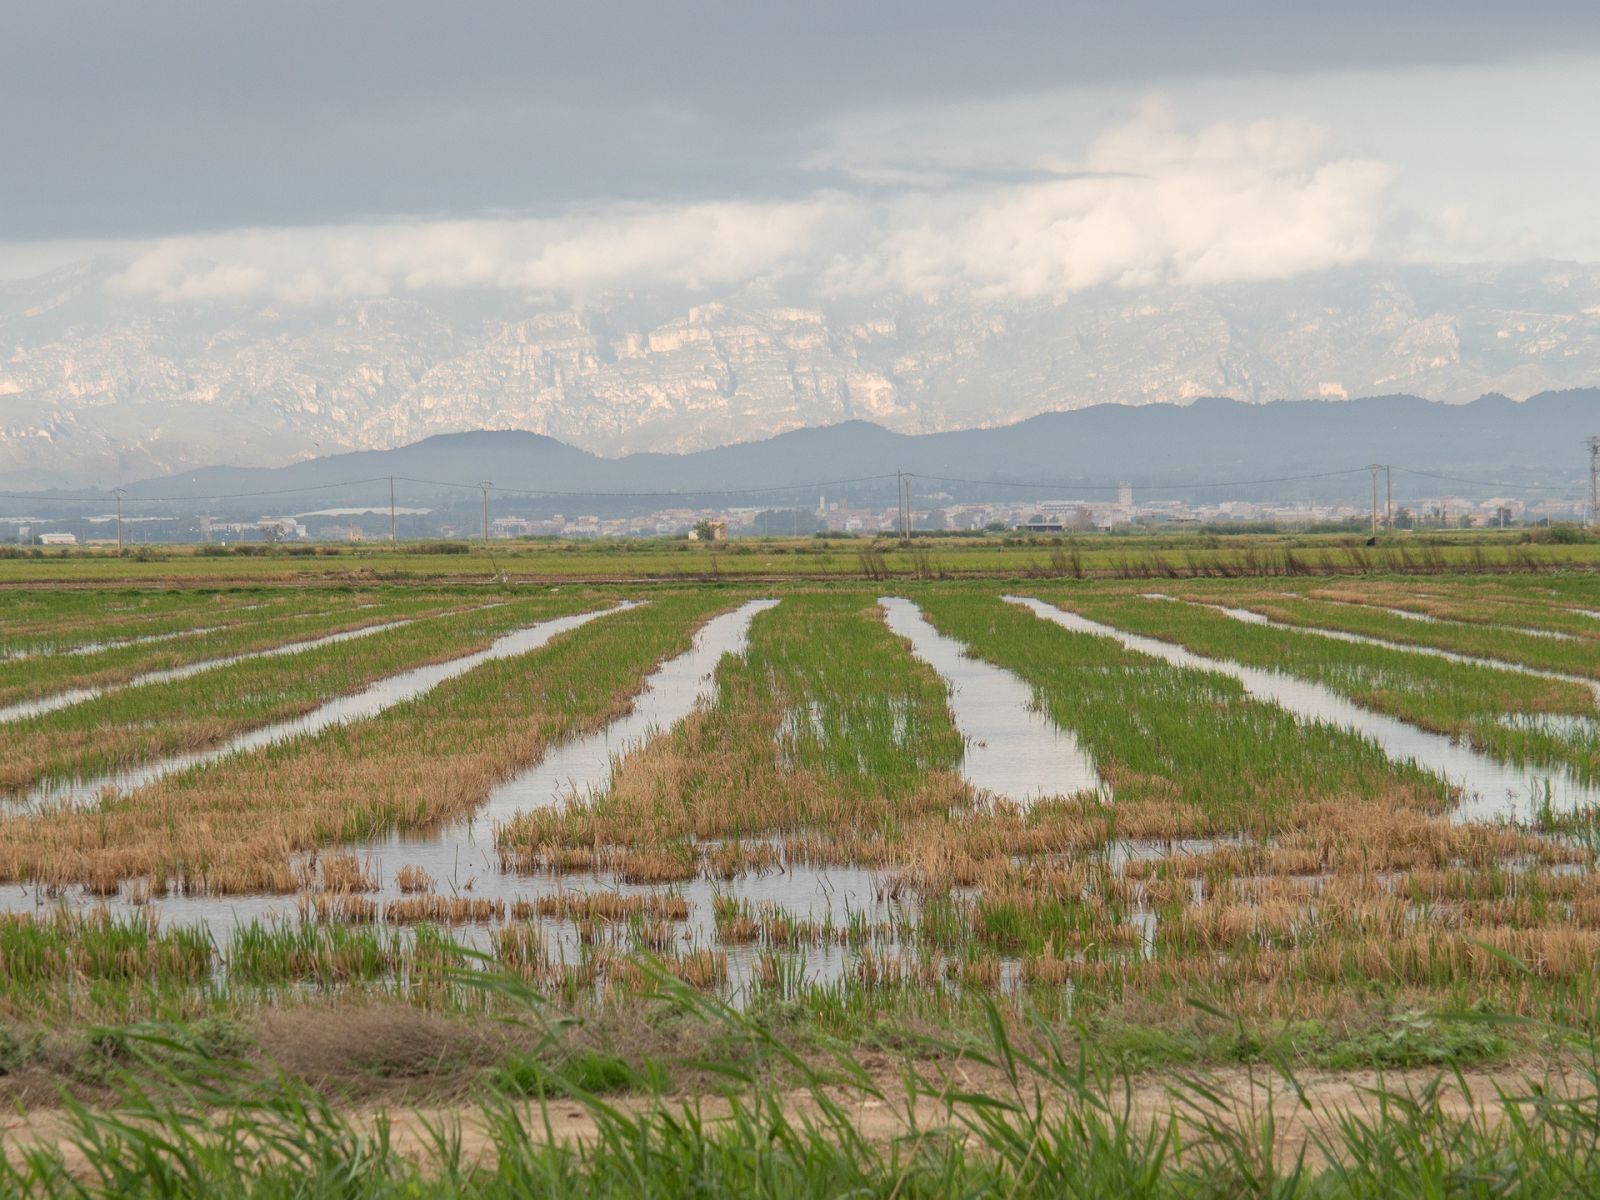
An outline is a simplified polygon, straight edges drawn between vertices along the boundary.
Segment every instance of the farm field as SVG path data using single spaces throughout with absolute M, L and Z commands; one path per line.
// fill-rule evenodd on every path
M 27 1110 L 4 1139 L 9 1190 L 69 1194 L 78 1179 L 283 1179 L 364 1161 L 366 1195 L 409 1194 L 423 1177 L 478 1194 L 621 1193 L 646 1165 L 668 1194 L 818 1191 L 1329 1195 L 1441 1194 L 1515 1164 L 1548 1195 L 1600 1187 L 1600 823 L 1600 576 L 1514 557 L 1592 548 L 1446 546 L 1414 572 L 1358 573 L 1364 547 L 1277 548 L 1340 568 L 1247 573 L 1239 546 L 1102 579 L 1059 546 L 985 550 L 980 580 L 905 553 L 774 582 L 721 564 L 716 579 L 663 579 L 655 561 L 597 581 L 550 580 L 534 549 L 495 579 L 381 577 L 338 577 L 331 559 L 21 560 L 1 565 L 0 628 L 0 1092 Z M 1503 568 L 1451 574 L 1455 554 L 1500 554 Z M 432 1125 L 379 1118 L 424 1110 Z
M 1368 546 L 1366 534 L 1152 532 L 1106 535 L 1001 534 L 921 537 L 906 543 L 886 536 L 740 538 L 720 544 L 689 542 L 681 538 L 371 543 L 211 546 L 155 544 L 118 552 L 109 548 L 0 548 L 0 585 L 201 585 L 215 580 L 242 585 L 323 581 L 347 586 L 386 581 L 484 583 L 503 575 L 526 582 L 689 582 L 947 578 L 1264 576 L 1474 573 L 1509 574 L 1565 569 L 1579 571 L 1600 566 L 1600 541 L 1581 534 L 1573 541 L 1560 530 L 1472 530 L 1411 533 Z

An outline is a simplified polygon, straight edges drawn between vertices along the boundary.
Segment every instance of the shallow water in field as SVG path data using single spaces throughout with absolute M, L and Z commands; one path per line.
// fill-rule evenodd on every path
M 1495 630 L 1529 636 L 1565 641 L 1583 641 L 1578 635 L 1562 631 L 1494 622 L 1468 622 L 1405 609 L 1378 605 L 1359 604 L 1347 601 L 1331 601 L 1355 608 L 1361 608 L 1423 623 L 1464 625 L 1474 628 Z
M 599 733 L 557 746 L 538 767 L 501 786 L 472 818 L 430 833 L 392 834 L 368 843 L 330 848 L 326 855 L 350 854 L 362 861 L 379 887 L 362 896 L 381 905 L 404 896 L 395 879 L 401 867 L 421 868 L 432 881 L 424 890 L 440 896 L 512 902 L 563 893 L 611 893 L 625 896 L 680 895 L 690 904 L 688 920 L 672 923 L 672 950 L 720 947 L 728 951 L 731 987 L 747 984 L 760 951 L 750 946 L 717 947 L 714 914 L 718 897 L 744 902 L 757 912 L 776 907 L 791 919 L 829 925 L 837 931 L 830 942 L 785 952 L 812 982 L 840 977 L 854 958 L 840 940 L 851 921 L 881 930 L 910 905 L 888 896 L 887 875 L 859 868 L 794 864 L 712 882 L 702 877 L 668 886 L 627 883 L 610 871 L 558 874 L 548 871 L 502 871 L 494 836 L 495 826 L 519 810 L 590 796 L 608 784 L 617 760 L 716 698 L 715 670 L 724 655 L 744 653 L 752 619 L 778 602 L 762 599 L 710 620 L 697 632 L 692 649 L 662 664 L 648 677 L 630 712 Z M 221 947 L 238 924 L 254 920 L 299 920 L 302 900 L 294 895 L 227 897 L 173 895 L 152 900 L 150 906 L 166 924 L 204 924 Z M 103 903 L 116 912 L 134 908 L 127 895 L 107 901 L 70 889 L 56 896 L 26 886 L 0 890 L 0 909 L 23 911 Z M 539 919 L 553 958 L 569 963 L 579 962 L 584 951 L 579 926 L 568 918 Z M 480 949 L 488 947 L 488 926 L 480 923 L 454 927 L 451 935 Z M 557 620 L 535 628 L 546 640 L 555 633 L 616 609 Z M 530 649 L 525 638 L 508 654 Z
M 1373 740 L 1393 761 L 1411 762 L 1448 780 L 1463 791 L 1452 818 L 1462 822 L 1504 819 L 1530 820 L 1545 802 L 1556 810 L 1576 810 L 1600 805 L 1600 790 L 1585 784 L 1563 771 L 1531 771 L 1502 763 L 1449 738 L 1361 708 L 1338 693 L 1318 683 L 1217 658 L 1203 656 L 1171 643 L 1104 625 L 1033 598 L 1009 596 L 1005 599 L 1032 610 L 1036 616 L 1076 632 L 1113 638 L 1128 649 L 1155 657 L 1179 667 L 1216 672 L 1236 678 L 1252 697 L 1277 704 L 1302 721 L 1333 724 Z
M 697 632 L 690 650 L 662 664 L 648 677 L 629 712 L 596 733 L 555 746 L 537 765 L 494 787 L 478 818 L 501 822 L 520 810 L 552 806 L 567 798 L 587 798 L 609 785 L 615 761 L 690 715 L 699 706 L 714 702 L 717 692 L 715 670 L 724 655 L 745 652 L 750 624 L 757 614 L 777 606 L 778 600 L 754 600 L 708 621 Z
M 896 945 L 895 929 L 915 915 L 916 902 L 889 897 L 886 875 L 854 867 L 792 865 L 715 881 L 700 878 L 668 886 L 627 883 L 612 873 L 499 872 L 491 838 L 470 847 L 462 845 L 460 863 L 435 861 L 440 842 L 397 838 L 369 857 L 382 886 L 361 896 L 381 906 L 403 895 L 381 864 L 424 866 L 435 878 L 434 895 L 504 901 L 508 913 L 503 921 L 451 924 L 447 934 L 459 943 L 483 951 L 492 950 L 490 931 L 508 923 L 511 903 L 561 895 L 678 896 L 688 904 L 687 919 L 666 921 L 671 944 L 650 949 L 678 953 L 695 949 L 721 949 L 727 953 L 730 993 L 749 987 L 762 946 L 718 942 L 715 915 L 718 899 L 748 905 L 755 920 L 772 911 L 794 922 L 810 922 L 829 931 L 825 938 L 778 951 L 810 984 L 838 980 L 851 969 L 860 943 L 881 950 Z M 172 895 L 136 905 L 126 897 L 90 897 L 77 888 L 51 895 L 24 885 L 0 889 L 0 911 L 48 913 L 63 905 L 80 911 L 103 904 L 112 914 L 127 915 L 144 907 L 166 926 L 204 926 L 224 953 L 236 928 L 250 922 L 298 924 L 303 918 L 300 898 L 294 895 L 226 897 Z M 577 921 L 568 916 L 539 916 L 535 918 L 552 960 L 572 965 L 584 960 L 586 936 Z M 610 945 L 630 950 L 627 920 L 606 926 Z M 846 946 L 846 931 L 854 927 L 858 935 Z
M 1417 621 L 1423 623 L 1439 623 L 1439 618 L 1430 614 L 1399 608 L 1383 606 L 1367 606 L 1363 605 L 1358 607 L 1370 607 L 1377 611 L 1405 619 Z
M 0 708 L 0 724 L 41 715 L 129 688 L 177 681 L 211 670 L 247 661 L 300 653 L 407 626 L 420 621 L 503 607 L 508 601 L 496 602 L 398 619 L 303 640 L 296 640 L 265 648 L 140 674 L 120 683 L 70 690 L 38 699 Z M 332 611 L 296 614 L 303 620 L 332 615 Z M 208 629 L 184 630 L 184 636 L 213 631 Z M 105 643 L 101 649 L 132 643 Z M 379 607 L 375 605 L 358 605 L 357 610 Z M 147 640 L 164 640 L 168 635 L 161 635 Z
M 202 626 L 163 633 L 67 644 L 40 642 L 0 651 L 0 659 L 15 660 L 52 656 L 69 657 L 87 656 L 130 646 L 153 644 L 215 632 L 223 626 Z
M 1507 728 L 1523 731 L 1542 733 L 1566 740 L 1600 741 L 1600 718 L 1588 715 L 1531 712 L 1503 714 L 1498 723 Z
M 246 661 L 299 653 L 368 636 L 408 625 L 418 618 L 408 618 L 339 632 L 307 640 L 291 642 L 259 650 L 186 664 L 181 666 L 139 674 L 121 683 L 97 687 L 74 689 L 0 708 L 0 723 L 16 721 L 49 713 L 111 693 L 141 686 L 171 682 L 188 678 L 206 671 Z
M 1347 631 L 1316 626 L 1307 626 L 1274 620 L 1252 610 L 1217 604 L 1201 605 L 1245 623 L 1265 626 L 1282 631 L 1302 633 L 1346 642 L 1423 655 L 1466 665 L 1502 670 L 1579 685 L 1589 689 L 1600 704 L 1600 680 L 1525 665 L 1513 662 L 1479 657 L 1435 647 L 1393 641 Z
M 949 707 L 965 744 L 961 773 L 973 787 L 1024 805 L 1043 797 L 1107 790 L 1092 762 L 1073 736 L 1040 711 L 1032 688 L 1019 677 L 984 660 L 969 656 L 961 643 L 938 632 L 913 602 L 902 598 L 882 598 L 889 630 L 911 641 L 913 653 L 939 674 L 949 688 Z
M 544 621 L 501 636 L 485 649 L 447 661 L 416 668 L 375 681 L 357 693 L 337 698 L 297 717 L 250 730 L 213 749 L 170 757 L 91 779 L 46 781 L 28 793 L 25 803 L 33 807 L 48 805 L 84 806 L 94 803 L 108 793 L 125 793 L 150 784 L 161 778 L 233 755 L 316 733 L 333 726 L 372 717 L 395 705 L 421 695 L 440 684 L 490 660 L 523 654 L 543 646 L 553 637 L 602 616 L 636 606 L 626 600 L 618 606 Z M 395 622 L 333 637 L 347 637 L 395 626 Z

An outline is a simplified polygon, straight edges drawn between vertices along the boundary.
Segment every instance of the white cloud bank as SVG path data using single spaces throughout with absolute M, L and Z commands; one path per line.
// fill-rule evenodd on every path
M 785 203 L 727 202 L 652 208 L 615 208 L 574 217 L 453 220 L 234 232 L 162 239 L 141 245 L 111 287 L 119 293 L 173 302 L 248 299 L 309 303 L 437 288 L 500 288 L 581 296 L 634 288 L 730 286 L 765 277 L 810 275 L 825 292 L 934 294 L 957 287 L 995 296 L 1067 296 L 1090 287 L 1264 280 L 1360 261 L 1375 254 L 1383 227 L 1390 170 L 1379 162 L 1331 154 L 1322 129 L 1299 121 L 1223 122 L 1185 133 L 1168 107 L 1155 102 L 1093 141 L 1080 161 L 1045 160 L 1021 181 L 895 193 L 887 198 L 828 192 Z

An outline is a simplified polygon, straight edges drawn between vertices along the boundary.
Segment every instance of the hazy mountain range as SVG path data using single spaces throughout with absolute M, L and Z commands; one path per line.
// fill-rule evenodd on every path
M 1482 499 L 1506 491 L 1530 500 L 1580 497 L 1588 463 L 1583 438 L 1600 426 L 1600 390 L 1573 390 L 1514 401 L 1497 395 L 1454 406 L 1407 396 L 1253 404 L 1207 397 L 1186 406 L 1096 406 L 989 429 L 909 436 L 859 421 L 787 433 L 770 439 L 684 454 L 639 454 L 609 460 L 536 433 L 504 430 L 438 435 L 399 449 L 334 455 L 278 468 L 213 467 L 129 485 L 139 513 L 196 512 L 245 516 L 386 503 L 391 475 L 401 503 L 477 509 L 477 481 L 494 481 L 496 510 L 616 514 L 701 505 L 814 506 L 820 497 L 893 504 L 895 471 L 915 472 L 917 495 L 972 500 L 1052 495 L 1111 500 L 1123 480 L 1134 484 L 1141 498 L 1362 500 L 1369 491 L 1366 463 L 1392 463 L 1399 499 L 1456 495 Z M 53 508 L 44 499 L 0 501 L 0 512 L 42 514 Z M 1020 482 L 1049 485 L 1046 492 L 1021 487 Z M 84 508 L 68 504 L 58 511 L 82 515 Z M 150 505 L 152 498 L 176 498 L 172 504 Z M 517 489 L 556 494 L 519 496 Z
M 543 296 L 456 292 L 315 306 L 168 302 L 130 297 L 117 287 L 117 265 L 99 262 L 0 287 L 0 487 L 105 485 L 210 465 L 271 466 L 340 451 L 394 448 L 438 433 L 510 428 L 546 434 L 594 454 L 695 450 L 761 439 L 785 431 L 863 419 L 904 434 L 1004 425 L 1042 413 L 1106 404 L 1183 404 L 1217 394 L 1243 401 L 1413 393 L 1457 403 L 1494 391 L 1517 397 L 1600 382 L 1600 267 L 1566 264 L 1448 268 L 1366 266 L 1269 283 L 1131 292 L 1109 288 L 1060 302 L 989 301 L 975 295 L 826 300 L 768 285 L 720 295 L 627 295 L 575 303 Z M 1202 432 L 1163 407 L 1129 436 Z

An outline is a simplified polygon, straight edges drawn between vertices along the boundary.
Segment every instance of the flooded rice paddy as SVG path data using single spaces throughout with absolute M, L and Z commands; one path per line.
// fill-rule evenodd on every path
M 1037 616 L 1072 631 L 1113 638 L 1129 650 L 1155 657 L 1175 666 L 1221 673 L 1238 680 L 1253 698 L 1276 704 L 1303 721 L 1329 723 L 1373 740 L 1396 762 L 1411 762 L 1446 779 L 1462 791 L 1454 816 L 1458 821 L 1532 820 L 1543 807 L 1570 812 L 1600 805 L 1600 791 L 1561 770 L 1535 773 L 1497 760 L 1445 737 L 1361 707 L 1326 686 L 1289 675 L 1198 654 L 1171 643 L 1117 629 L 1032 598 L 1008 596 L 1008 600 L 1029 609 Z M 1252 612 L 1245 619 L 1265 619 Z
M 1464 665 L 1507 671 L 1577 685 L 1588 689 L 1600 704 L 1600 680 L 1535 667 L 1502 659 L 1490 659 L 1431 646 L 1389 640 L 1338 629 L 1279 621 L 1250 609 L 1220 604 L 1203 604 L 1208 608 L 1241 622 L 1275 629 L 1436 658 Z
M 121 683 L 67 690 L 38 699 L 0 707 L 0 723 L 8 723 L 42 715 L 127 689 L 184 680 L 208 671 L 248 661 L 301 653 L 370 636 L 412 624 L 418 618 L 408 618 L 365 626 L 308 639 L 293 641 L 259 650 L 209 659 L 175 667 L 141 673 Z
M 89 806 L 111 795 L 133 791 L 163 778 L 235 755 L 312 735 L 333 726 L 373 717 L 389 708 L 422 695 L 440 684 L 494 659 L 511 657 L 537 649 L 559 634 L 577 628 L 604 615 L 635 606 L 627 600 L 614 608 L 596 610 L 541 622 L 499 637 L 483 650 L 438 663 L 408 670 L 373 682 L 354 694 L 337 698 L 297 717 L 253 729 L 211 749 L 174 756 L 88 779 L 45 781 L 28 793 L 24 803 L 30 808 Z M 349 638 L 401 623 L 388 623 L 331 637 Z
M 1038 706 L 1032 688 L 1012 673 L 970 655 L 963 644 L 938 632 L 911 601 L 893 597 L 880 599 L 890 629 L 910 642 L 913 653 L 937 672 L 949 688 L 949 707 L 966 746 L 961 765 L 962 776 L 976 789 L 1025 805 L 1042 797 L 1107 791 L 1094 765 L 1070 732 L 1062 729 Z
M 607 866 L 564 871 L 507 866 L 496 832 L 522 811 L 591 804 L 608 792 L 628 758 L 719 700 L 718 667 L 730 656 L 750 656 L 753 624 L 790 599 L 750 599 L 700 624 L 687 651 L 657 662 L 622 715 L 598 730 L 551 746 L 537 764 L 506 775 L 470 818 L 423 831 L 392 831 L 366 841 L 332 846 L 298 861 L 309 887 L 299 894 L 225 896 L 156 892 L 130 879 L 119 890 L 13 885 L 0 889 L 0 910 L 46 913 L 61 905 L 126 913 L 148 908 L 166 924 L 205 925 L 220 948 L 242 922 L 359 921 L 397 927 L 435 918 L 466 944 L 490 950 L 495 932 L 514 920 L 534 919 L 551 961 L 582 964 L 596 952 L 596 937 L 621 950 L 725 952 L 727 985 L 736 992 L 768 969 L 775 948 L 811 984 L 859 978 L 873 955 L 920 954 L 918 923 L 931 910 L 975 903 L 1000 867 L 1013 870 L 1025 895 L 1029 870 L 1053 872 L 1089 897 L 1091 881 L 1116 897 L 1117 951 L 1140 961 L 1156 957 L 1175 895 L 1192 906 L 1205 905 L 1219 886 L 1204 867 L 1189 872 L 1182 861 L 1274 849 L 1263 839 L 1234 834 L 1185 837 L 1109 836 L 1091 846 L 1012 854 L 985 883 L 951 870 L 939 887 L 921 889 L 905 866 L 815 865 L 790 850 L 786 834 L 744 839 L 741 866 L 720 872 L 709 865 L 723 844 L 709 837 L 694 844 L 696 873 L 673 883 L 643 883 Z M 956 770 L 973 791 L 1015 803 L 960 810 L 950 821 L 946 851 L 958 859 L 969 831 L 1001 809 L 1025 831 L 1075 796 L 1125 814 L 1072 730 L 1071 705 L 1053 704 L 1064 725 L 1047 716 L 1031 685 L 935 627 L 913 598 L 880 597 L 883 625 L 944 682 L 949 718 L 964 745 Z M 1303 723 L 1325 723 L 1372 741 L 1395 763 L 1410 763 L 1450 781 L 1461 791 L 1454 822 L 1530 821 L 1542 810 L 1575 811 L 1600 805 L 1600 791 L 1561 773 L 1532 774 L 1444 737 L 1367 710 L 1313 682 L 1207 656 L 1096 622 L 1031 597 L 1003 598 L 1069 630 L 1104 637 L 1175 667 L 1219 673 L 1239 681 L 1252 698 L 1283 708 Z M 527 626 L 474 654 L 393 675 L 297 718 L 254 730 L 210 751 L 161 760 L 108 776 L 37 788 L 26 800 L 34 813 L 87 807 L 182 771 L 372 717 L 493 659 L 519 656 L 637 602 L 631 600 Z M 1508 713 L 1505 727 L 1593 739 L 1594 719 Z M 996 941 L 997 990 L 1016 990 L 1039 954 Z M 1285 868 L 1279 881 L 1315 896 L 1334 874 L 1324 863 Z M 329 888 L 319 865 L 340 859 L 357 864 L 362 883 L 343 892 Z M 595 920 L 583 915 L 587 901 L 635 914 L 597 935 Z M 772 934 L 729 936 L 731 912 L 749 929 L 804 927 L 810 932 L 786 942 Z M 1103 952 L 1049 940 L 1042 951 L 1049 963 Z M 820 714 L 789 698 L 783 719 L 829 728 Z M 1510 669 L 1506 664 L 1396 643 L 1392 648 Z M 440 918 L 397 916 L 408 903 L 425 904 Z M 1237 620 L 1275 624 L 1260 613 L 1226 609 Z M 345 640 L 404 623 L 394 622 L 333 636 Z M 785 739 L 780 728 L 771 751 L 781 764 Z M 1055 653 L 1046 630 L 1037 653 Z M 908 733 L 903 723 L 892 732 L 897 746 Z M 1343 634 L 1284 625 L 1306 634 Z M 1350 634 L 1346 640 L 1391 644 Z
M 692 649 L 662 664 L 647 679 L 627 714 L 593 734 L 554 746 L 539 763 L 493 788 L 479 819 L 495 823 L 523 810 L 553 806 L 569 798 L 589 798 L 609 784 L 616 762 L 688 716 L 698 706 L 713 703 L 717 693 L 714 671 L 725 654 L 742 655 L 747 643 L 750 624 L 757 614 L 776 606 L 777 600 L 761 599 L 746 602 L 736 610 L 713 618 L 697 631 Z

